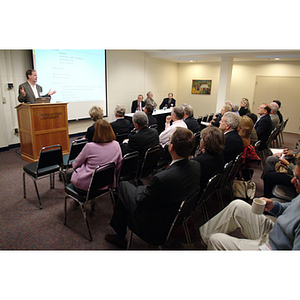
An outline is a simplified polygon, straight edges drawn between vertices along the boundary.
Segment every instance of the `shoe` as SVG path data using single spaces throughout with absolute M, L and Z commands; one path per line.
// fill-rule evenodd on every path
M 116 234 L 108 234 L 105 236 L 105 240 L 121 249 L 127 249 L 127 243 L 126 239 L 121 237 Z

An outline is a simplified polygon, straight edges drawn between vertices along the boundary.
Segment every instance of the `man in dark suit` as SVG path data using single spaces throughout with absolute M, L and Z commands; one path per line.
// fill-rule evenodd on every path
M 118 195 L 115 209 L 110 224 L 116 233 L 106 235 L 105 239 L 109 242 L 121 248 L 126 248 L 126 243 L 125 237 L 127 226 L 136 234 L 145 241 L 152 244 L 159 244 L 164 241 L 166 237 L 180 205 L 184 199 L 190 197 L 199 191 L 200 173 L 200 164 L 194 161 L 190 161 L 188 157 L 194 146 L 195 138 L 191 131 L 185 128 L 178 128 L 173 134 L 169 146 L 169 151 L 172 157 L 172 162 L 169 167 L 165 170 L 153 175 L 148 185 L 136 187 L 128 182 L 122 182 L 117 186 Z
M 139 151 L 139 170 L 140 170 L 146 151 L 151 147 L 158 145 L 159 143 L 158 133 L 156 129 L 148 128 L 148 120 L 147 115 L 143 112 L 136 112 L 133 116 L 132 120 L 135 129 L 138 132 L 130 136 L 128 143 L 124 142 L 121 147 L 123 155 L 135 151 Z
M 148 118 L 148 126 L 154 125 L 157 124 L 157 120 L 156 118 L 152 116 L 153 110 L 153 106 L 150 104 L 146 104 L 144 108 L 144 112 L 145 112 Z
M 120 134 L 128 134 L 130 131 L 130 121 L 125 119 L 124 117 L 126 109 L 125 110 L 125 106 L 121 105 L 116 105 L 114 112 L 116 119 L 116 120 L 110 123 L 111 126 L 116 136 Z
M 237 130 L 240 124 L 240 116 L 238 115 L 234 112 L 226 112 L 223 116 L 220 122 L 219 128 L 224 132 L 225 136 L 225 144 L 223 152 L 224 158 L 224 162 L 225 164 L 235 159 L 237 155 L 239 155 L 242 151 L 243 153 L 243 141 Z
M 27 103 L 34 103 L 36 102 L 36 98 L 43 97 L 52 97 L 50 96 L 56 93 L 56 91 L 51 91 L 51 88 L 49 91 L 46 95 L 42 95 L 42 88 L 41 86 L 36 84 L 37 80 L 37 72 L 34 70 L 27 70 L 26 72 L 27 82 L 23 83 L 19 86 L 19 90 L 18 101 L 22 103 L 22 102 Z
M 162 102 L 159 107 L 161 109 L 163 109 L 165 107 L 169 108 L 171 107 L 175 107 L 176 100 L 173 97 L 173 93 L 169 93 L 168 96 L 168 98 L 164 98 Z
M 196 119 L 193 116 L 193 109 L 191 105 L 183 104 L 182 106 L 184 113 L 184 121 L 187 125 L 188 129 L 189 129 L 194 133 L 200 131 L 200 126 Z
M 135 113 L 137 111 L 143 111 L 144 105 L 145 107 L 145 102 L 143 100 L 143 95 L 139 94 L 137 100 L 133 100 L 132 103 L 131 109 L 131 113 Z
M 257 150 L 263 150 L 267 148 L 266 143 L 269 137 L 272 130 L 272 122 L 270 116 L 271 109 L 266 103 L 262 103 L 258 109 L 258 111 L 259 117 L 254 126 L 257 133 L 258 139 L 259 140 L 261 140 L 261 144 L 259 149 Z

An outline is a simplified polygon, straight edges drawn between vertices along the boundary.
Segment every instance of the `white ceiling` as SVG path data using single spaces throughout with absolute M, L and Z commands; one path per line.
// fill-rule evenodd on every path
M 174 62 L 179 63 L 190 63 L 191 60 L 198 63 L 205 62 L 220 62 L 222 57 L 233 57 L 235 61 L 272 61 L 278 58 L 282 61 L 300 61 L 300 50 L 296 49 L 297 50 L 268 50 L 203 50 L 197 50 L 193 49 L 187 50 L 148 50 L 138 50 L 141 51 L 146 52 L 148 57 L 156 58 Z

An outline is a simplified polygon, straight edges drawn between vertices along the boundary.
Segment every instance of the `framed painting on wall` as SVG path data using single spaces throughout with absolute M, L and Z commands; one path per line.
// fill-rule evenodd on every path
M 209 95 L 211 94 L 211 90 L 212 80 L 192 80 L 192 94 L 204 94 Z

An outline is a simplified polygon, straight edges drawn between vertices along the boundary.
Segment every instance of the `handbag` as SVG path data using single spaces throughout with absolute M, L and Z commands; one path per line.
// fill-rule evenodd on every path
M 252 200 L 254 198 L 256 190 L 256 183 L 251 180 L 246 181 L 244 180 L 234 179 L 233 181 L 233 185 L 232 185 L 234 196 L 238 199 L 248 200 Z

